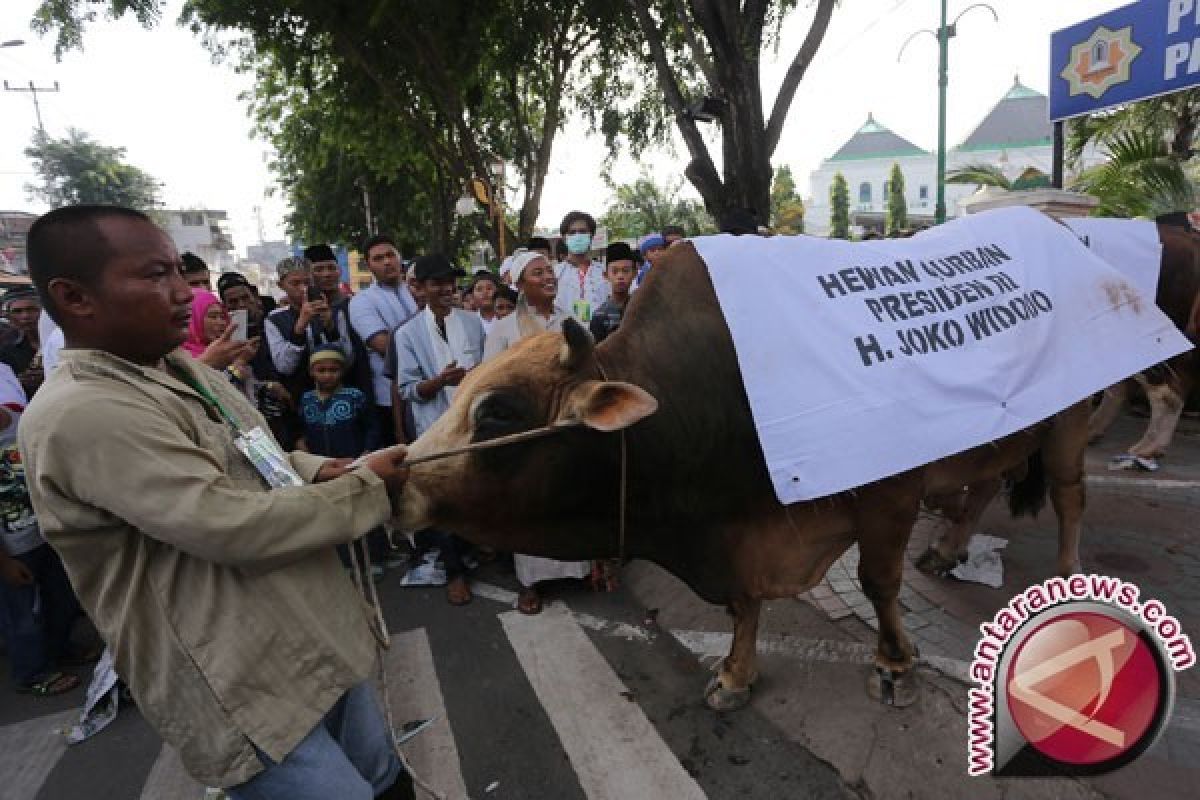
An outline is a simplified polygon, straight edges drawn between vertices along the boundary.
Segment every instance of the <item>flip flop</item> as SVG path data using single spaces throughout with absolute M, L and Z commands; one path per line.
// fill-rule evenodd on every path
M 31 682 L 17 687 L 18 693 L 27 694 L 39 697 L 47 697 L 59 695 L 77 688 L 81 682 L 77 676 L 57 671 L 43 675 Z

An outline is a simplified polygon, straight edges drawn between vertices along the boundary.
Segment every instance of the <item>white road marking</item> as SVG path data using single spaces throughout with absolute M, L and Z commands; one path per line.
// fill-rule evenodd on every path
M 1155 490 L 1174 491 L 1194 491 L 1200 488 L 1200 481 L 1190 480 L 1164 479 L 1131 478 L 1119 476 L 1100 475 L 1086 475 L 1085 480 L 1088 485 L 1099 486 L 1113 486 L 1125 488 L 1146 488 Z
M 458 752 L 448 719 L 427 635 L 423 628 L 391 635 L 391 646 L 385 655 L 385 668 L 394 723 L 399 727 L 409 721 L 436 717 L 436 721 L 400 748 L 419 778 L 450 800 L 463 800 L 467 795 Z
M 176 750 L 164 743 L 147 778 L 140 796 L 141 800 L 202 800 L 206 787 L 193 779 L 186 771 Z
M 622 638 L 647 643 L 653 640 L 654 634 L 642 627 L 608 620 L 585 613 L 571 612 L 575 619 L 581 626 L 595 631 Z M 472 592 L 481 597 L 515 608 L 517 601 L 517 593 L 488 583 L 472 581 L 471 586 Z
M 79 720 L 79 710 L 69 710 L 8 725 L 0 729 L 0 792 L 5 800 L 33 800 L 49 774 L 68 748 L 65 738 L 58 730 L 63 727 Z
M 672 753 L 608 664 L 563 604 L 551 603 L 540 615 L 527 616 L 514 611 L 503 613 L 499 617 L 523 669 L 555 729 L 586 795 L 592 800 L 625 800 L 629 798 L 669 798 L 681 800 L 705 798 L 705 794 Z

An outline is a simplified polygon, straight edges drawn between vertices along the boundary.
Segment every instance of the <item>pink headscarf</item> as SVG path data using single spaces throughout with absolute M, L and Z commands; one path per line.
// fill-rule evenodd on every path
M 187 352 L 196 357 L 203 354 L 208 345 L 204 340 L 204 322 L 207 311 L 215 304 L 220 305 L 220 300 L 216 295 L 207 290 L 198 288 L 193 290 L 193 300 L 191 308 L 191 317 L 189 325 L 189 336 L 183 347 Z

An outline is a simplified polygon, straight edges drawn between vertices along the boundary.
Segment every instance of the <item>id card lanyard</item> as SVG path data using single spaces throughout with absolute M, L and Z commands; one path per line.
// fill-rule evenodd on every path
M 272 437 L 259 426 L 245 430 L 213 393 L 185 371 L 172 365 L 178 377 L 182 380 L 216 410 L 233 431 L 236 446 L 271 488 L 280 488 L 305 485 L 304 481 L 292 467 L 286 455 Z

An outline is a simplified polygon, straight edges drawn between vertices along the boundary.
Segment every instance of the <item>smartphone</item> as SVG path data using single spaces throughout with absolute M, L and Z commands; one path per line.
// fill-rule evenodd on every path
M 307 289 L 307 300 L 310 302 L 316 302 L 324 299 L 324 293 L 319 289 L 314 286 L 309 286 Z
M 246 341 L 248 337 L 248 310 L 242 309 L 230 312 L 230 320 L 234 330 L 230 337 L 231 341 L 242 342 Z

